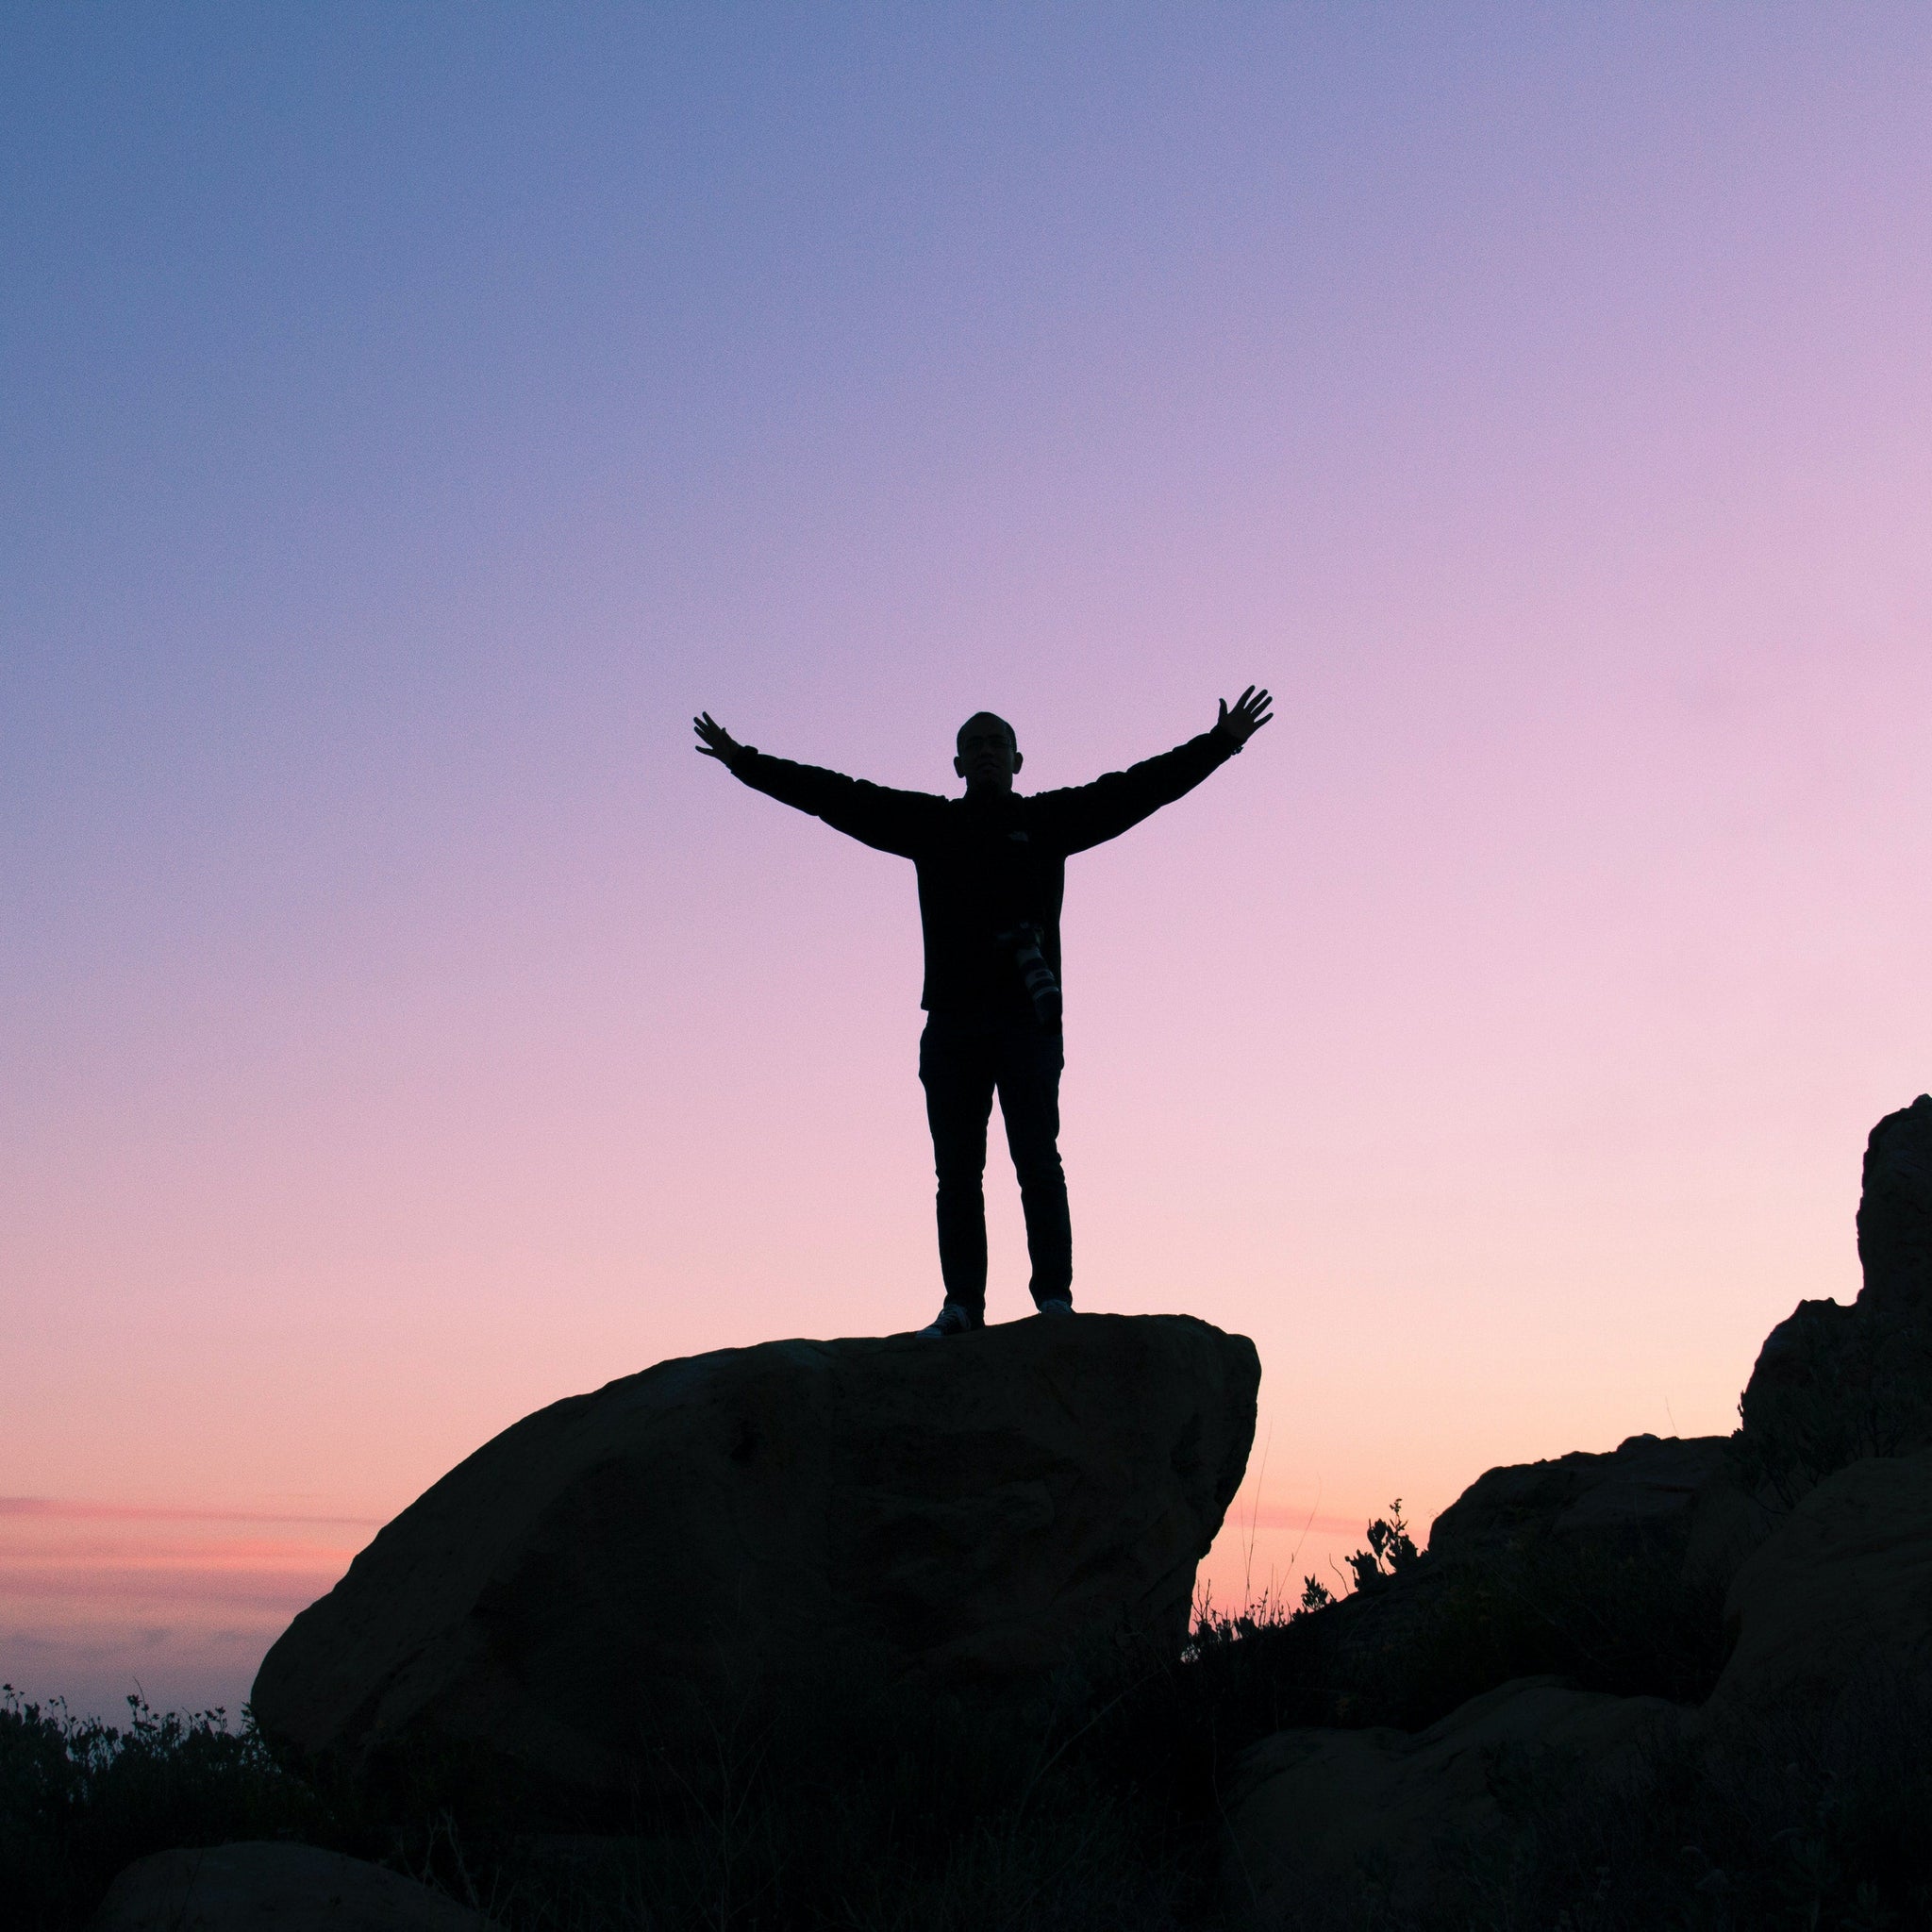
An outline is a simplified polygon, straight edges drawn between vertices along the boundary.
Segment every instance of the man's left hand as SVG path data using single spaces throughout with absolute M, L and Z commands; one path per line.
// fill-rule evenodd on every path
M 1241 747 L 1255 732 L 1272 720 L 1272 693 L 1250 685 L 1231 710 L 1224 699 L 1220 702 L 1220 713 L 1216 728 L 1231 740 L 1237 748 Z

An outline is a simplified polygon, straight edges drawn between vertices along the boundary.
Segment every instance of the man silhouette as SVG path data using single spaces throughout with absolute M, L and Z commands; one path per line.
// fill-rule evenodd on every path
M 1024 761 L 1011 725 L 992 712 L 976 713 L 958 729 L 954 770 L 966 782 L 963 798 L 898 791 L 769 756 L 739 743 L 706 712 L 693 720 L 700 754 L 716 758 L 743 782 L 874 847 L 915 861 L 925 953 L 920 1069 L 935 1152 L 939 1249 L 946 1300 L 925 1336 L 944 1337 L 983 1326 L 987 1267 L 983 1179 L 991 1100 L 996 1091 L 1021 1191 L 1036 1307 L 1042 1315 L 1071 1314 L 1072 1246 L 1066 1187 L 1057 1143 L 1063 1052 L 1059 1017 L 1060 924 L 1065 858 L 1113 838 L 1195 787 L 1271 720 L 1271 694 L 1250 686 L 1232 709 L 1222 700 L 1217 724 L 1177 748 L 1083 786 L 1026 796 L 1012 790 Z

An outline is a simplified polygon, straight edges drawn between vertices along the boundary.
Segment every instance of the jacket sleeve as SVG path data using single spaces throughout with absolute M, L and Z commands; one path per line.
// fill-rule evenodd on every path
M 772 757 L 747 747 L 731 768 L 738 779 L 775 799 L 822 819 L 826 824 L 874 848 L 902 856 L 914 857 L 942 801 L 934 795 L 891 789 L 825 770 Z
M 1048 839 L 1063 853 L 1076 853 L 1110 840 L 1191 790 L 1239 750 L 1223 732 L 1212 728 L 1180 746 L 1081 786 L 1038 795 L 1034 806 Z

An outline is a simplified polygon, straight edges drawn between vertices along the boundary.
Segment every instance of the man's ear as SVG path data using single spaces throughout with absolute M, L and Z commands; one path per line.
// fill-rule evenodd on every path
M 962 777 L 966 776 L 966 770 L 962 757 L 956 755 L 953 764 L 956 774 Z
M 1016 775 L 1024 765 L 1024 756 L 1015 747 L 1012 759 L 1012 771 Z

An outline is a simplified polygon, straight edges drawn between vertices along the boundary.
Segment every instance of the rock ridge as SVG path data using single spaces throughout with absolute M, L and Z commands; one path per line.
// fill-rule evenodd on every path
M 1628 1438 L 1614 1450 L 1488 1470 L 1436 1519 L 1425 1551 L 1364 1575 L 1357 1592 L 1315 1613 L 1298 1639 L 1307 1674 L 1383 1708 L 1454 1686 L 1457 1693 L 1394 1726 L 1337 1727 L 1333 1718 L 1282 1728 L 1243 1754 L 1231 1792 L 1224 1892 L 1233 1923 L 1266 1927 L 1340 1922 L 1371 1898 L 1420 1912 L 1480 1844 L 1503 1861 L 1524 1852 L 1525 1805 L 1497 1803 L 1512 1779 L 1524 1790 L 1560 1775 L 1600 1809 L 1663 1788 L 1652 1761 L 1692 1782 L 1712 1767 L 1734 1798 L 1736 1767 L 1774 1744 L 1790 1779 L 1802 1750 L 1830 1767 L 1824 1739 L 1878 1737 L 1873 1712 L 1920 1710 L 1932 1694 L 1932 1095 L 1881 1119 L 1867 1140 L 1857 1228 L 1864 1283 L 1854 1304 L 1807 1299 L 1767 1336 L 1740 1403 L 1740 1428 L 1729 1438 Z M 1540 1672 L 1552 1648 L 1588 1665 L 1596 1686 Z

